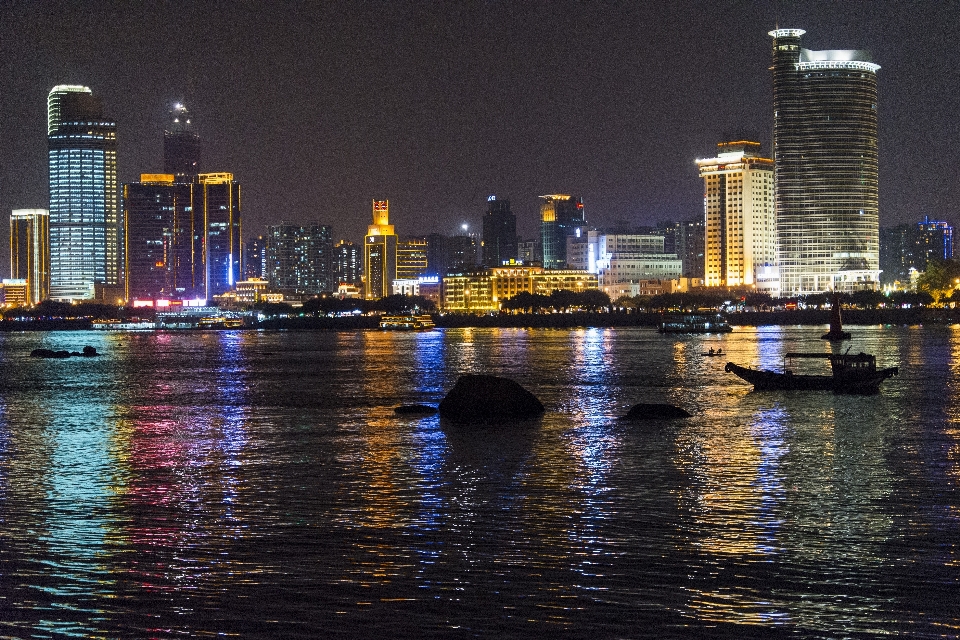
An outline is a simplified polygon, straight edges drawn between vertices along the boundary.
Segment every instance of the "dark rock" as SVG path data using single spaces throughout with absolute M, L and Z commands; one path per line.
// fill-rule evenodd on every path
M 95 347 L 87 345 L 83 347 L 82 354 L 80 354 L 84 357 L 95 357 L 100 356 Z
M 540 416 L 544 411 L 544 406 L 535 396 L 513 380 L 496 376 L 473 374 L 469 374 L 460 377 L 453 388 L 439 404 L 440 416 L 454 423 L 495 423 L 534 418 Z
M 61 359 L 70 357 L 70 352 L 65 350 L 60 350 L 56 351 L 48 349 L 40 348 L 41 349 L 36 349 L 31 352 L 31 357 L 48 358 L 54 358 Z
M 682 408 L 667 404 L 651 404 L 641 403 L 633 406 L 625 417 L 625 419 L 632 420 L 659 419 L 667 419 L 686 418 L 692 415 Z
M 402 405 L 395 408 L 394 412 L 399 415 L 432 415 L 437 413 L 438 409 L 435 407 L 429 405 L 417 404 L 412 404 L 410 405 Z

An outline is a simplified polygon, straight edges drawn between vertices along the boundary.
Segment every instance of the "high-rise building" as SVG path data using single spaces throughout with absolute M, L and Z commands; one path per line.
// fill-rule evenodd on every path
M 343 284 L 357 286 L 362 285 L 362 272 L 363 260 L 359 248 L 355 243 L 344 240 L 342 240 L 334 246 L 334 267 L 335 277 L 338 285 Z
M 364 297 L 368 299 L 378 299 L 391 295 L 393 282 L 396 278 L 397 254 L 397 238 L 393 225 L 389 224 L 389 200 L 372 200 L 373 224 L 369 226 L 364 243 Z
M 244 253 L 244 273 L 245 279 L 261 279 L 266 280 L 266 238 L 263 236 L 258 236 L 247 241 Z
M 123 184 L 124 237 L 125 241 L 125 296 L 127 300 L 184 299 L 206 296 L 204 262 L 202 258 L 204 230 L 199 219 L 193 213 L 195 184 L 189 183 L 177 183 L 173 174 L 142 174 L 139 182 Z
M 948 260 L 953 258 L 953 228 L 948 222 L 931 220 L 926 215 L 923 221 L 917 222 L 918 250 L 918 255 L 923 256 L 924 263 L 934 260 Z
M 168 124 L 164 130 L 163 152 L 164 156 L 164 173 L 176 175 L 177 182 L 186 182 L 191 181 L 200 173 L 201 141 L 199 136 L 194 130 L 191 115 L 185 106 L 181 103 L 176 103 L 171 110 Z
M 202 257 L 204 266 L 204 295 L 208 299 L 231 290 L 240 278 L 242 261 L 241 228 L 241 190 L 232 173 L 205 173 L 198 175 L 194 191 L 193 215 L 196 221 L 203 221 L 202 225 L 205 235 Z
M 337 285 L 333 265 L 333 244 L 330 225 L 294 225 L 281 223 L 267 227 L 266 258 L 267 279 L 272 289 L 301 294 L 318 294 L 325 291 L 336 291 Z
M 886 286 L 892 286 L 898 283 L 902 287 L 909 286 L 911 271 L 922 272 L 926 270 L 930 261 L 949 259 L 953 258 L 953 228 L 948 222 L 931 220 L 926 215 L 923 220 L 915 224 L 902 224 L 880 229 L 880 251 L 881 283 Z
M 488 205 L 482 220 L 482 264 L 487 267 L 497 267 L 517 258 L 517 247 L 516 216 L 511 212 L 509 200 L 498 200 L 494 194 L 487 199 Z
M 411 237 L 398 242 L 397 251 L 396 280 L 414 280 L 427 274 L 429 245 L 427 238 L 417 238 Z
M 121 280 L 120 229 L 116 156 L 116 123 L 104 117 L 102 103 L 87 86 L 57 85 L 48 94 L 48 129 L 50 257 L 50 297 L 56 300 L 78 300 L 95 298 L 96 285 L 117 286 Z
M 478 247 L 479 243 L 476 234 L 463 233 L 449 237 L 446 243 L 446 272 L 438 275 L 445 275 L 449 273 L 462 273 L 475 269 L 478 265 Z
M 722 287 L 755 286 L 757 290 L 779 296 L 779 278 L 776 266 L 776 231 L 774 201 L 774 164 L 772 160 L 760 157 L 760 143 L 748 141 L 723 142 L 717 145 L 717 157 L 697 160 L 700 175 L 704 181 L 705 241 L 705 286 Z
M 790 295 L 833 290 L 850 292 L 860 289 L 876 289 L 879 275 L 877 69 L 866 52 L 850 50 L 811 51 L 800 47 L 802 29 L 778 29 L 768 33 L 773 39 L 773 84 L 775 185 L 781 291 Z
M 540 196 L 541 200 L 541 243 L 544 269 L 561 269 L 567 266 L 567 244 L 569 238 L 581 239 L 585 231 L 585 218 L 582 198 L 569 195 L 556 194 Z
M 13 209 L 10 221 L 10 257 L 11 261 L 10 278 L 27 282 L 25 298 L 28 304 L 36 304 L 49 297 L 49 266 L 50 260 L 49 237 L 49 212 L 45 209 Z

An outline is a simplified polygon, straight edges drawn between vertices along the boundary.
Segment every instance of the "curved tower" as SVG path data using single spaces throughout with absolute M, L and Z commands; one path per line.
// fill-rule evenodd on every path
M 176 103 L 170 112 L 170 121 L 164 131 L 164 173 L 174 175 L 178 182 L 191 182 L 200 172 L 201 146 L 200 136 L 193 130 L 191 114 L 182 103 Z
M 866 51 L 846 50 L 812 51 L 800 48 L 800 38 L 805 32 L 799 29 L 778 29 L 768 33 L 773 39 L 773 78 L 775 193 L 782 295 L 792 295 L 834 290 L 846 292 L 877 288 L 879 278 L 877 69 Z

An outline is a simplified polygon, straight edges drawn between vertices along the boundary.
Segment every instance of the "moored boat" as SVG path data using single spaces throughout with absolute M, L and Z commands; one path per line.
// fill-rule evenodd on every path
M 798 374 L 785 367 L 782 372 L 744 367 L 731 362 L 726 363 L 725 370 L 754 385 L 754 390 L 801 390 L 832 391 L 839 394 L 874 394 L 878 392 L 880 384 L 888 378 L 898 374 L 898 367 L 877 369 L 875 356 L 861 352 L 857 354 L 791 353 L 785 354 L 785 360 L 805 358 L 824 359 L 830 361 L 832 375 Z
M 680 315 L 667 316 L 663 318 L 658 327 L 658 333 L 727 333 L 733 330 L 721 314 L 710 315 L 700 314 L 678 314 Z
M 435 324 L 432 318 L 429 314 L 423 314 L 421 315 L 387 315 L 381 316 L 379 325 L 381 329 L 398 330 L 429 330 L 435 328 Z

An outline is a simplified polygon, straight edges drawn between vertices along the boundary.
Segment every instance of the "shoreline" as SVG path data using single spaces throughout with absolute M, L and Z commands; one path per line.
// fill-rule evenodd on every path
M 656 327 L 662 319 L 661 313 L 645 312 L 575 312 L 569 313 L 473 315 L 463 314 L 432 314 L 437 328 L 495 327 L 504 328 L 577 328 Z M 844 310 L 844 326 L 873 325 L 893 325 L 916 326 L 927 324 L 948 325 L 960 323 L 960 308 L 915 308 L 911 309 Z M 339 317 L 303 317 L 273 318 L 238 330 L 299 331 L 341 331 L 379 329 L 379 316 Z M 725 314 L 731 326 L 827 326 L 830 322 L 830 310 L 793 310 L 789 311 L 753 311 Z M 79 330 L 93 330 L 92 322 L 89 318 L 27 321 L 0 320 L 0 332 Z M 224 329 L 161 329 L 172 331 L 199 331 Z M 104 329 L 104 331 L 126 331 L 123 329 Z

